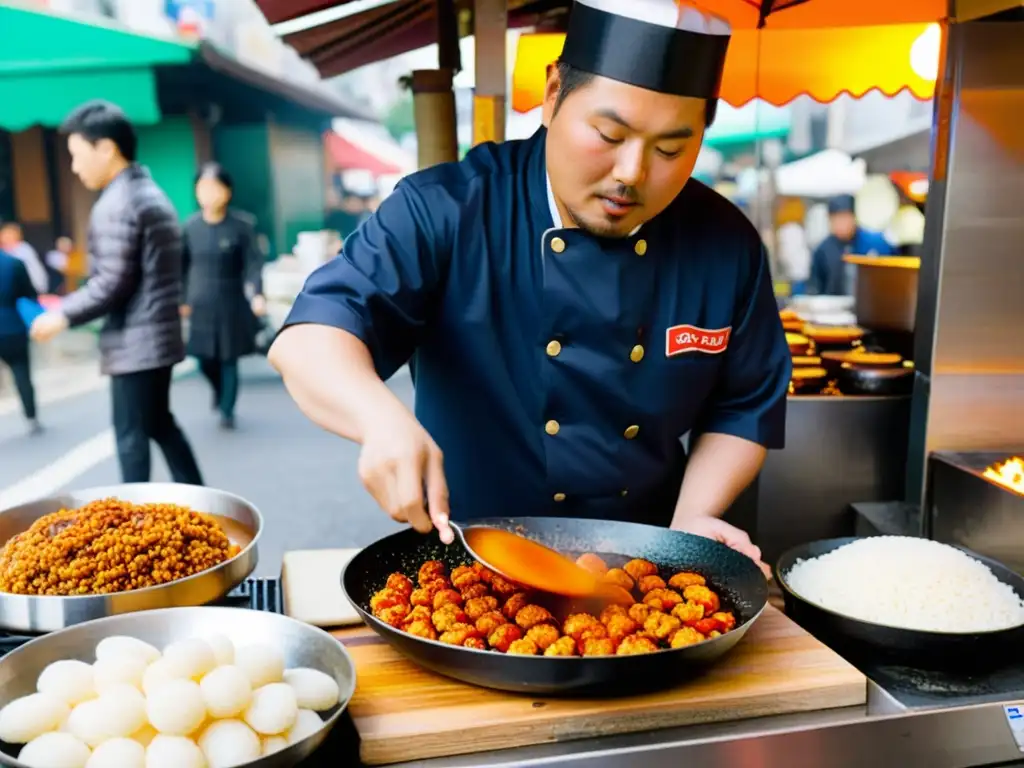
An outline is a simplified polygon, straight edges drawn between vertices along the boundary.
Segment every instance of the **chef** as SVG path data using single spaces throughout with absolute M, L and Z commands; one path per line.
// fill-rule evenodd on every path
M 730 202 L 691 177 L 705 130 L 712 123 L 729 36 L 727 23 L 674 0 L 576 0 L 560 62 L 548 72 L 541 129 L 529 140 L 477 146 L 463 161 L 436 166 L 407 177 L 345 244 L 341 254 L 309 277 L 269 355 L 299 407 L 321 427 L 362 444 L 358 470 L 365 486 L 390 517 L 452 540 L 447 520 L 491 516 L 557 516 L 628 521 L 665 526 L 715 538 L 757 559 L 760 553 L 746 534 L 718 519 L 758 474 L 768 449 L 783 447 L 790 362 L 763 247 L 753 226 Z M 411 359 L 416 393 L 414 416 L 383 383 Z

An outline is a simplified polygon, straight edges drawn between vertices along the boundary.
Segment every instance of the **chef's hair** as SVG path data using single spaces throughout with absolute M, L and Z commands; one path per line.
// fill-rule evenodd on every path
M 572 93 L 585 87 L 591 83 L 595 77 L 594 74 L 574 67 L 566 62 L 559 60 L 556 65 L 559 74 L 560 84 L 554 108 L 554 115 L 558 112 L 564 102 Z M 706 104 L 705 127 L 710 127 L 714 120 L 717 109 L 717 99 L 709 99 Z
M 137 137 L 134 127 L 121 108 L 114 104 L 103 100 L 92 100 L 81 105 L 71 112 L 61 124 L 60 132 L 66 135 L 76 134 L 93 145 L 102 140 L 109 140 L 114 144 L 125 161 L 134 164 L 137 154 Z

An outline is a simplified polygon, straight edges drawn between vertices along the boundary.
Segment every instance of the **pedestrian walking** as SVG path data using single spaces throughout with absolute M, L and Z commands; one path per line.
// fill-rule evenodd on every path
M 42 430 L 37 417 L 34 389 L 31 376 L 30 348 L 28 330 L 18 309 L 19 301 L 36 301 L 37 294 L 24 263 L 13 255 L 0 250 L 0 361 L 10 369 L 31 434 L 37 434 Z
M 170 390 L 173 366 L 186 356 L 179 312 L 182 292 L 182 234 L 174 207 L 146 170 L 136 163 L 137 137 L 133 127 L 121 109 L 104 101 L 92 101 L 76 109 L 62 125 L 72 160 L 72 170 L 88 189 L 101 192 L 91 212 L 88 240 L 92 261 L 90 280 L 83 287 L 63 298 L 58 308 L 38 317 L 31 326 L 31 337 L 44 342 L 69 328 L 105 317 L 100 339 L 102 371 L 111 377 L 113 420 L 122 475 L 125 482 L 149 482 L 151 469 L 150 440 L 159 444 L 175 482 L 202 485 L 201 475 L 189 443 L 170 411 Z
M 258 316 L 265 312 L 261 275 L 264 259 L 258 247 L 253 216 L 229 208 L 233 191 L 233 180 L 223 167 L 215 163 L 207 163 L 196 177 L 195 194 L 200 210 L 186 221 L 184 228 L 185 305 L 181 312 L 191 320 L 187 352 L 198 359 L 200 370 L 213 389 L 213 407 L 219 411 L 223 429 L 233 429 L 235 425 L 235 410 L 239 389 L 239 359 L 257 351 L 255 338 L 259 330 Z

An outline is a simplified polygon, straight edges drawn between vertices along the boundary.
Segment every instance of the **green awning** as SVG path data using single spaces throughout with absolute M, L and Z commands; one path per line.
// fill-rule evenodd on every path
M 791 115 L 789 107 L 777 107 L 764 102 L 754 101 L 737 109 L 724 102 L 719 102 L 715 121 L 712 126 L 706 133 L 704 141 L 706 145 L 720 148 L 741 144 L 751 143 L 770 138 L 782 138 L 788 135 L 791 127 Z
M 153 124 L 161 120 L 154 67 L 164 65 L 183 65 L 191 62 L 197 49 L 195 45 L 128 32 L 99 22 L 88 22 L 41 10 L 19 8 L 0 4 L 0 28 L 4 31 L 0 56 L 0 128 L 16 132 L 37 124 L 53 127 L 58 125 L 69 112 L 84 101 L 99 98 L 117 103 L 136 124 Z

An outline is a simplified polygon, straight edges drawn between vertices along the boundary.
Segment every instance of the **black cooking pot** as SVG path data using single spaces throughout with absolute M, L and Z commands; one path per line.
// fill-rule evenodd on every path
M 655 563 L 663 574 L 685 570 L 700 573 L 720 596 L 725 610 L 732 610 L 738 622 L 735 628 L 724 635 L 690 646 L 642 655 L 574 658 L 516 656 L 455 646 L 410 635 L 373 617 L 369 601 L 395 571 L 414 579 L 421 564 L 427 560 L 442 560 L 450 569 L 473 561 L 461 544 L 443 545 L 435 532 L 425 536 L 409 528 L 371 544 L 354 557 L 342 573 L 342 588 L 367 624 L 398 651 L 420 665 L 448 677 L 492 689 L 551 696 L 619 696 L 670 687 L 698 674 L 733 648 L 765 609 L 768 593 L 765 577 L 753 560 L 711 539 L 667 529 L 630 523 L 559 518 L 498 518 L 473 521 L 478 524 L 511 530 L 573 557 L 588 552 L 600 555 L 611 567 L 619 567 L 632 558 L 643 558 Z
M 964 671 L 998 668 L 1018 659 L 1024 638 L 1024 625 L 998 631 L 967 633 L 934 632 L 890 627 L 849 617 L 810 602 L 792 589 L 786 577 L 798 561 L 818 557 L 857 540 L 853 537 L 817 541 L 795 547 L 783 554 L 774 567 L 775 579 L 783 592 L 786 614 L 826 644 L 845 655 L 887 661 L 912 667 Z M 958 547 L 991 569 L 999 581 L 1010 585 L 1018 595 L 1024 597 L 1024 578 L 1000 563 Z
M 884 396 L 907 395 L 911 394 L 913 389 L 914 369 L 905 367 L 878 367 L 846 362 L 839 367 L 836 381 L 838 389 L 845 394 Z

